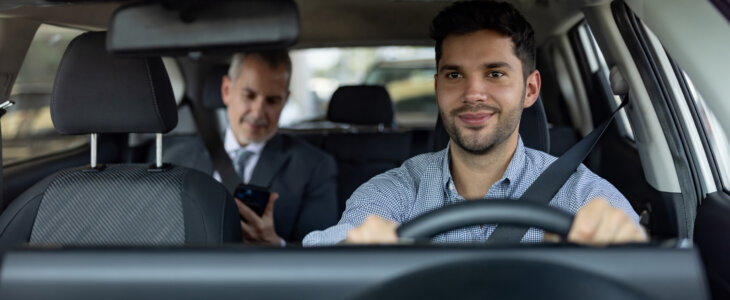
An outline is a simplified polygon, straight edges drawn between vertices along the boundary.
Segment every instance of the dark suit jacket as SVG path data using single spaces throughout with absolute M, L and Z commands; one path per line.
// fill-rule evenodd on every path
M 335 224 L 339 218 L 338 213 L 336 187 L 337 189 L 337 169 L 335 161 L 332 156 L 297 138 L 283 134 L 277 134 L 267 142 L 254 169 L 249 184 L 266 187 L 271 191 L 279 194 L 274 210 L 274 221 L 277 234 L 289 242 L 300 242 L 310 231 L 325 229 Z M 212 162 L 202 141 L 198 136 L 173 136 L 165 138 L 163 160 L 178 165 L 196 169 L 212 175 L 214 170 Z

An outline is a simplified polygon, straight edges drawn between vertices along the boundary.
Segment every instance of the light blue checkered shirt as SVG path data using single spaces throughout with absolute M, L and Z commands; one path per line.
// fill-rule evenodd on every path
M 359 225 L 368 215 L 375 215 L 401 223 L 412 219 L 422 214 L 446 205 L 466 201 L 456 191 L 449 169 L 449 147 L 441 151 L 419 155 L 404 162 L 402 166 L 378 175 L 361 185 L 348 200 L 342 217 L 338 224 L 323 231 L 315 231 L 307 235 L 303 241 L 303 246 L 320 246 L 336 244 L 344 240 L 351 229 Z M 638 222 L 638 216 L 624 196 L 611 184 L 597 175 L 581 164 L 577 170 L 566 182 L 549 204 L 575 214 L 584 204 L 597 197 L 602 197 L 608 200 L 613 206 L 626 211 L 631 218 Z M 525 147 L 520 139 L 515 153 L 502 178 L 491 186 L 483 199 L 518 199 L 537 178 L 556 158 L 543 152 Z M 439 243 L 457 243 L 485 241 L 494 230 L 496 225 L 468 227 L 447 232 L 435 237 L 433 241 Z M 544 231 L 531 227 L 523 238 L 522 242 L 542 242 Z

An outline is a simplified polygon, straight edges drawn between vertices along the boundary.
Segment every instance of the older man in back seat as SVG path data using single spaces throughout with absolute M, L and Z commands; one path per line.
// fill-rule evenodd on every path
M 354 243 L 393 243 L 397 241 L 396 230 L 398 224 L 445 205 L 475 199 L 519 198 L 535 180 L 556 158 L 537 150 L 526 148 L 517 132 L 523 108 L 530 107 L 538 98 L 541 83 L 540 74 L 535 68 L 535 47 L 532 27 L 517 10 L 507 3 L 473 1 L 456 3 L 440 13 L 432 22 L 431 35 L 436 41 L 436 60 L 435 89 L 441 117 L 450 139 L 449 146 L 442 151 L 420 155 L 408 160 L 400 167 L 376 176 L 359 187 L 351 196 L 339 224 L 326 230 L 310 233 L 304 240 L 305 246 L 336 244 L 343 241 Z M 638 217 L 622 194 L 608 182 L 581 165 L 553 198 L 549 205 L 577 214 L 567 238 L 574 242 L 598 245 L 629 242 L 646 241 L 648 237 L 638 223 Z M 453 230 L 435 237 L 436 242 L 455 242 L 484 241 L 495 231 L 496 225 L 484 225 Z M 541 242 L 548 235 L 532 227 L 522 238 L 522 242 Z
M 229 125 L 225 132 L 224 147 L 244 183 L 267 188 L 271 193 L 267 206 L 261 216 L 237 199 L 237 204 L 242 217 L 241 226 L 245 241 L 262 244 L 284 245 L 288 242 L 299 243 L 308 232 L 326 228 L 336 223 L 338 215 L 338 205 L 336 197 L 337 175 L 336 163 L 332 156 L 295 137 L 277 133 L 280 114 L 288 99 L 292 65 L 287 50 L 241 53 L 234 55 L 227 75 L 224 76 L 221 87 L 222 98 L 227 110 Z M 214 172 L 207 152 L 200 141 L 187 145 L 174 145 L 187 147 L 190 156 L 177 163 L 200 169 L 207 172 Z M 215 177 L 221 179 L 216 171 Z

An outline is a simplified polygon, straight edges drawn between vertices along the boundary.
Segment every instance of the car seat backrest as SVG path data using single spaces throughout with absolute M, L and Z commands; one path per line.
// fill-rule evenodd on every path
M 393 123 L 394 113 L 392 101 L 388 92 L 383 86 L 371 85 L 358 85 L 356 86 L 340 86 L 334 93 L 329 104 L 327 114 L 327 120 L 334 122 L 351 124 L 356 125 L 377 125 L 382 124 L 388 127 L 392 127 Z
M 175 166 L 138 164 L 95 166 L 93 159 L 91 165 L 61 171 L 41 181 L 19 196 L 0 217 L 0 251 L 22 242 L 43 245 L 160 245 L 206 244 L 240 241 L 241 237 L 238 214 L 232 198 L 221 184 L 201 172 Z M 80 35 L 69 44 L 59 67 L 51 100 L 51 112 L 54 125 L 60 132 L 68 134 L 141 133 L 164 133 L 173 129 L 177 121 L 177 112 L 169 80 L 160 58 L 116 58 L 105 51 L 105 32 L 93 32 Z
M 519 133 L 525 146 L 534 149 L 549 153 L 550 149 L 549 129 L 544 107 L 539 97 L 536 102 L 530 107 L 523 110 L 519 127 Z M 449 136 L 444 127 L 441 117 L 439 115 L 434 131 L 434 141 L 433 150 L 437 151 L 445 148 L 449 141 Z
M 326 134 L 321 142 L 321 148 L 335 157 L 338 165 L 338 198 L 340 202 L 340 213 L 344 210 L 346 201 L 357 187 L 374 176 L 390 169 L 397 167 L 408 158 L 410 153 L 411 137 L 410 132 L 400 132 L 393 130 L 393 104 L 387 91 L 383 86 L 360 85 L 358 86 L 343 86 L 338 88 L 333 95 L 328 108 L 327 119 L 332 122 L 343 123 L 354 129 L 353 131 L 340 131 L 334 130 Z

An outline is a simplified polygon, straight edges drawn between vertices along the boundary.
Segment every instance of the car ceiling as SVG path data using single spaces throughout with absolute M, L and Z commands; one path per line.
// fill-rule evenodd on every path
M 428 37 L 428 26 L 432 18 L 444 7 L 453 1 L 403 0 L 295 0 L 300 10 L 301 26 L 300 38 L 296 48 L 339 46 L 394 45 L 431 45 L 432 41 Z M 11 0 L 0 3 L 0 17 L 8 17 L 30 19 L 50 24 L 66 26 L 89 30 L 103 30 L 107 25 L 115 9 L 126 2 L 108 1 L 58 4 L 41 0 Z M 510 0 L 514 5 L 523 12 L 536 29 L 536 37 L 538 45 L 555 32 L 562 32 L 575 24 L 581 18 L 580 7 L 583 1 L 547 0 Z

